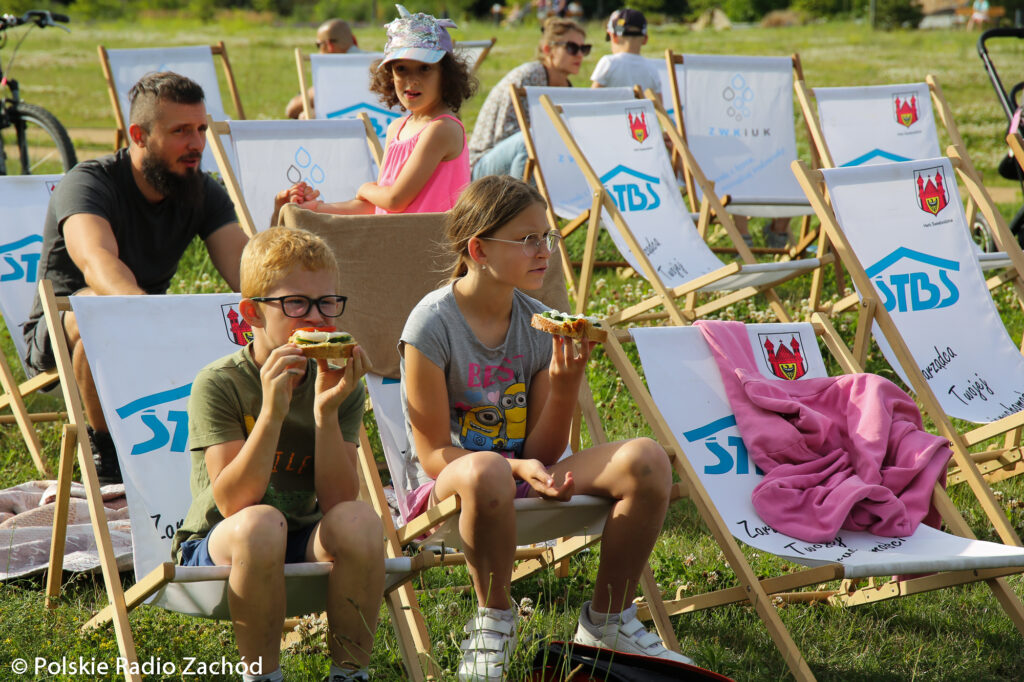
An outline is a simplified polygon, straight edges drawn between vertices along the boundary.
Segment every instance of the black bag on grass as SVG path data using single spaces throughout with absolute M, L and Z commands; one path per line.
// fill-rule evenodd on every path
M 527 679 L 531 682 L 558 682 L 570 678 L 574 682 L 679 682 L 702 681 L 733 682 L 730 678 L 695 666 L 656 658 L 612 651 L 569 642 L 553 641 L 536 652 L 532 668 L 532 676 Z

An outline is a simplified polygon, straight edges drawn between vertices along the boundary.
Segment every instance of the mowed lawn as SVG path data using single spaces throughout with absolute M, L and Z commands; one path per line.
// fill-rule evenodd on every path
M 984 584 L 845 610 L 825 603 L 779 604 L 780 615 L 819 680 L 1020 680 L 1024 669 L 1024 641 Z M 314 49 L 311 26 L 278 25 L 264 15 L 232 14 L 206 26 L 178 16 L 148 16 L 132 22 L 91 24 L 72 22 L 70 35 L 54 30 L 33 33 L 23 45 L 12 75 L 21 80 L 24 100 L 47 107 L 68 126 L 83 157 L 107 153 L 113 140 L 113 116 L 95 49 L 98 44 L 113 48 L 226 42 L 248 118 L 279 118 L 288 99 L 298 91 L 293 48 Z M 997 177 L 994 169 L 1005 151 L 1002 136 L 1007 125 L 975 50 L 977 35 L 958 31 L 874 32 L 860 24 L 840 23 L 776 29 L 747 28 L 721 33 L 695 33 L 680 25 L 652 26 L 647 54 L 653 57 L 668 47 L 680 52 L 776 55 L 799 53 L 808 85 L 860 85 L 917 81 L 930 72 L 939 78 L 973 159 L 989 185 L 1001 188 L 1003 214 L 1012 215 L 1021 202 L 1020 188 Z M 10 669 L 14 658 L 60 660 L 61 656 L 114 663 L 118 653 L 111 629 L 83 634 L 78 628 L 107 601 L 100 577 L 65 575 L 64 594 L 56 610 L 45 611 L 41 577 L 0 584 L 0 680 L 19 679 Z M 787 667 L 752 609 L 735 606 L 673 618 L 683 650 L 702 665 L 740 680 L 788 679 Z M 522 641 L 509 679 L 523 679 L 529 662 L 544 640 L 572 638 L 579 605 L 589 597 L 600 548 L 574 559 L 568 579 L 545 573 L 515 585 L 512 595 L 522 604 Z M 689 595 L 736 584 L 735 576 L 689 500 L 673 506 L 650 564 L 665 596 Z M 144 607 L 130 616 L 140 659 L 217 661 L 237 656 L 230 625 L 186 618 Z M 453 679 L 462 627 L 474 608 L 473 600 L 458 588 L 468 580 L 465 571 L 432 571 L 417 585 L 428 591 L 419 599 L 446 679 Z M 460 112 L 470 131 L 485 94 L 507 70 L 532 58 L 539 33 L 535 24 L 513 29 L 497 28 L 486 22 L 464 22 L 455 39 L 499 38 L 479 73 L 481 92 Z M 621 438 L 651 433 L 606 359 L 598 352 L 589 375 L 610 435 Z M 309 635 L 284 655 L 287 680 L 321 680 L 326 671 L 323 637 Z M 0 430 L 0 488 L 36 477 L 13 425 Z M 371 672 L 374 680 L 406 680 L 392 627 L 385 614 L 378 629 Z M 191 249 L 173 286 L 175 293 L 224 290 L 201 248 Z M 648 288 L 614 269 L 600 273 L 601 307 L 633 299 Z M 992 43 L 993 58 L 1008 85 L 1020 80 L 1021 45 Z M 995 485 L 1018 533 L 1024 532 L 1021 504 L 1024 482 L 1009 481 Z M 978 536 L 991 540 L 994 533 L 962 485 L 951 492 Z M 574 83 L 587 86 L 589 71 L 607 48 L 599 22 L 588 24 L 588 39 L 596 48 Z M 1019 342 L 1024 320 L 1018 304 L 1005 293 L 996 298 L 1014 338 Z M 757 574 L 777 575 L 793 567 L 756 552 L 747 552 Z M 763 302 L 731 307 L 721 318 L 754 321 L 766 317 Z M 355 29 L 362 48 L 381 49 L 385 32 L 380 27 L 360 26 Z M 800 311 L 810 283 L 801 279 L 782 292 L 793 310 Z M 58 430 L 41 426 L 51 464 L 56 464 Z M 895 378 L 874 351 L 868 368 Z M 856 320 L 840 318 L 836 323 L 852 339 Z M 32 404 L 55 408 L 55 398 L 39 397 Z M 1021 577 L 1008 579 L 1017 594 L 1024 594 Z M 16 365 L 8 339 L 3 339 L 8 357 Z M 806 136 L 798 128 L 798 140 L 806 153 Z M 569 247 L 579 253 L 582 244 L 574 237 Z M 39 679 L 81 679 L 58 674 Z M 122 575 L 125 586 L 134 582 L 130 574 Z M 9 58 L 11 42 L 0 55 Z

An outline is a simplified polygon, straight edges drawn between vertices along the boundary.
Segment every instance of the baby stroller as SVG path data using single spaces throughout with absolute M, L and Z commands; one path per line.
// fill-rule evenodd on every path
M 1004 112 L 1009 126 L 1016 126 L 1024 134 L 1024 122 L 1021 115 L 1021 106 L 1018 100 L 1021 93 L 1024 89 L 1024 81 L 1016 82 L 1008 92 L 1002 82 L 986 48 L 986 41 L 999 38 L 1024 39 L 1024 28 L 1017 27 L 986 29 L 979 38 L 977 45 L 978 52 Z M 1013 156 L 1008 154 L 999 164 L 998 171 L 1001 177 L 1020 182 L 1024 192 L 1024 172 Z M 1024 208 L 1022 205 L 1011 222 L 1010 227 L 1019 242 L 1024 246 Z

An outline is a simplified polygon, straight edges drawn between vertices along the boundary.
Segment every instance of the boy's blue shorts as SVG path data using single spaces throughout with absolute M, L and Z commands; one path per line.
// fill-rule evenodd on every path
M 185 541 L 180 547 L 180 566 L 214 566 L 215 564 L 208 551 L 208 539 L 218 524 L 213 525 L 207 535 L 202 538 Z M 306 561 L 306 550 L 310 539 L 318 524 L 315 523 L 291 532 L 287 534 L 285 563 L 302 563 Z

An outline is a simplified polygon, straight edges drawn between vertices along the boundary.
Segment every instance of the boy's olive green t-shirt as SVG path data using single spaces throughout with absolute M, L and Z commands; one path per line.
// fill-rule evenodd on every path
M 205 449 L 216 444 L 246 439 L 253 428 L 262 406 L 262 387 L 258 368 L 252 359 L 250 345 L 212 363 L 200 371 L 193 383 L 188 405 L 192 503 L 181 528 L 176 532 L 172 547 L 173 559 L 178 562 L 178 550 L 183 542 L 204 537 L 214 525 L 223 519 L 215 503 L 205 460 Z M 318 522 L 322 515 L 317 503 L 314 478 L 315 428 L 313 413 L 317 368 L 315 360 L 309 359 L 305 378 L 294 390 L 288 414 L 283 423 L 268 488 L 261 502 L 279 509 L 287 520 L 289 532 Z M 344 440 L 356 444 L 364 406 L 364 391 L 360 383 L 339 407 L 338 418 Z

